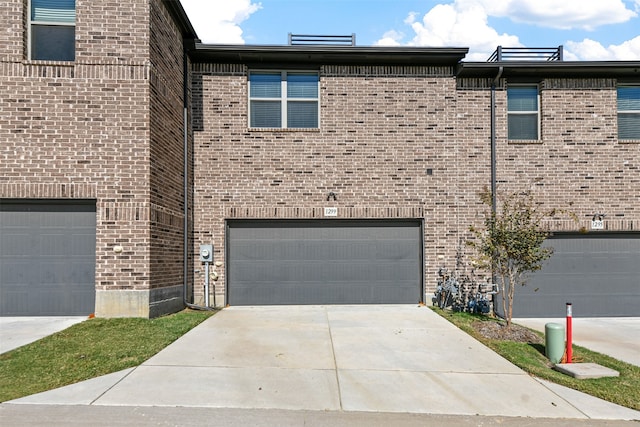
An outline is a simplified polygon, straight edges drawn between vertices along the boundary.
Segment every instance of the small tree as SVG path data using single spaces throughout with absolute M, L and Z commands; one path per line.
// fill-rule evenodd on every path
M 552 255 L 554 249 L 541 246 L 549 234 L 541 228 L 541 219 L 554 215 L 555 211 L 543 212 L 538 209 L 530 193 L 515 193 L 499 198 L 498 206 L 495 213 L 491 212 L 492 196 L 490 190 L 486 189 L 479 194 L 482 202 L 489 207 L 489 213 L 485 216 L 483 229 L 479 229 L 472 226 L 470 230 L 476 238 L 467 243 L 476 249 L 478 254 L 476 261 L 479 267 L 494 273 L 498 278 L 498 284 L 502 300 L 502 307 L 508 328 L 510 327 L 513 313 L 513 303 L 516 286 L 524 286 L 526 282 L 526 277 L 528 273 L 541 269 L 542 263 Z

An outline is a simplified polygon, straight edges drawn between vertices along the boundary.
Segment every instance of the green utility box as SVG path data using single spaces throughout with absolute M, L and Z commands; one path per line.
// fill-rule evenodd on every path
M 558 323 L 547 323 L 545 326 L 545 355 L 552 363 L 556 364 L 561 361 L 565 350 L 565 329 L 563 325 Z

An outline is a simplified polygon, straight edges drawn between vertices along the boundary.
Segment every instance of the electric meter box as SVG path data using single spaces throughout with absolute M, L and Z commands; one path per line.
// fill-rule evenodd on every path
M 200 245 L 200 249 L 199 254 L 201 263 L 202 262 L 213 262 L 213 245 L 209 244 L 203 244 L 205 245 Z

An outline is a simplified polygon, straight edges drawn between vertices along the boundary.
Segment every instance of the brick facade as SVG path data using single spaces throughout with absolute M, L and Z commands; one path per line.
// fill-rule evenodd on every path
M 28 61 L 26 52 L 27 0 L 9 0 L 1 17 L 4 30 L 0 50 L 0 83 L 3 87 L 0 102 L 0 198 L 69 199 L 95 199 L 97 207 L 96 280 L 96 314 L 106 316 L 136 315 L 147 316 L 182 308 L 182 166 L 182 35 L 160 1 L 133 1 L 118 5 L 102 0 L 76 2 L 76 58 L 75 62 Z M 119 255 L 112 250 L 117 245 L 124 247 Z M 120 291 L 130 292 L 126 299 L 118 296 Z
M 223 265 L 217 268 L 220 279 L 217 285 L 218 301 L 222 301 L 224 288 L 224 228 L 226 218 L 322 218 L 328 192 L 336 193 L 340 218 L 428 218 L 425 227 L 425 252 L 427 265 L 434 265 L 438 255 L 451 255 L 449 248 L 455 246 L 457 231 L 455 216 L 448 209 L 455 204 L 455 191 L 446 187 L 456 173 L 456 141 L 452 125 L 456 117 L 455 84 L 450 67 L 341 67 L 323 66 L 320 71 L 321 124 L 319 130 L 249 130 L 247 119 L 247 70 L 244 66 L 226 67 L 233 72 L 220 71 L 223 67 L 199 67 L 194 73 L 194 118 L 200 123 L 194 132 L 195 186 L 195 243 L 213 241 L 217 258 Z M 429 167 L 434 170 L 433 175 L 426 174 Z
M 548 223 L 549 229 L 557 231 L 573 231 L 588 230 L 594 213 L 606 213 L 606 231 L 634 231 L 638 229 L 640 198 L 637 193 L 639 181 L 637 176 L 640 141 L 619 141 L 617 135 L 616 79 L 565 79 L 541 77 L 536 83 L 540 84 L 541 137 L 539 141 L 508 141 L 507 135 L 506 93 L 504 89 L 510 82 L 506 78 L 496 93 L 497 174 L 498 190 L 506 192 L 533 190 L 537 200 L 550 208 L 564 209 L 576 214 L 578 221 L 559 218 Z M 484 143 L 484 155 L 488 155 L 486 144 L 488 140 L 489 90 L 472 90 L 458 89 L 459 135 L 474 135 L 466 141 L 480 154 Z M 487 109 L 479 114 L 478 105 L 484 105 Z
M 332 60 L 297 61 L 293 67 L 318 70 L 320 78 L 320 127 L 314 130 L 250 129 L 248 122 L 248 72 L 283 50 L 261 51 L 257 65 L 244 61 L 208 59 L 206 46 L 191 50 L 185 77 L 184 39 L 195 36 L 180 6 L 168 0 L 136 0 L 117 5 L 104 0 L 76 0 L 76 60 L 72 62 L 31 61 L 27 59 L 27 0 L 7 0 L 0 19 L 5 30 L 0 37 L 0 199 L 88 199 L 96 201 L 96 314 L 100 316 L 154 316 L 183 308 L 183 297 L 202 303 L 202 266 L 195 256 L 200 244 L 213 243 L 218 280 L 215 284 L 216 305 L 225 305 L 225 220 L 243 218 L 267 219 L 322 218 L 328 193 L 335 192 L 339 218 L 412 218 L 424 221 L 424 280 L 427 296 L 432 291 L 439 265 L 452 265 L 471 224 L 480 223 L 482 208 L 477 193 L 490 184 L 491 80 L 482 72 L 460 75 L 457 64 L 441 60 L 450 52 L 419 48 L 404 59 L 373 48 L 365 55 L 353 57 L 344 49 Z M 495 90 L 498 187 L 501 192 L 532 189 L 543 205 L 574 211 L 579 222 L 559 218 L 548 223 L 553 231 L 587 230 L 594 213 L 606 213 L 606 230 L 634 232 L 640 228 L 639 141 L 618 141 L 617 132 L 615 70 L 601 75 L 528 75 L 528 82 L 540 85 L 541 140 L 518 142 L 507 140 L 506 86 L 517 79 L 502 75 Z M 185 219 L 184 94 L 188 96 L 188 214 Z M 185 220 L 188 226 L 187 295 L 183 295 Z M 214 54 L 233 56 L 233 49 L 223 48 Z
M 490 185 L 491 89 L 487 79 L 454 79 L 451 69 L 431 67 L 390 67 L 320 66 L 321 125 L 317 130 L 249 129 L 248 122 L 247 66 L 241 64 L 198 64 L 193 68 L 195 197 L 195 244 L 214 242 L 218 266 L 217 301 L 224 301 L 225 220 L 239 218 L 322 218 L 328 192 L 336 192 L 340 218 L 419 218 L 424 220 L 425 288 L 427 295 L 434 289 L 438 266 L 454 267 L 457 250 L 470 255 L 462 242 L 468 237 L 469 225 L 481 223 L 483 208 L 477 194 Z M 563 215 L 548 222 L 550 230 L 573 232 L 588 229 L 594 213 L 607 213 L 606 229 L 610 231 L 637 231 L 640 207 L 637 172 L 640 145 L 617 141 L 615 79 L 542 79 L 534 81 L 541 86 L 541 140 L 520 142 L 507 140 L 506 79 L 501 79 L 496 90 L 496 127 L 498 192 L 533 190 L 536 197 L 545 207 L 563 209 L 577 215 L 578 222 Z

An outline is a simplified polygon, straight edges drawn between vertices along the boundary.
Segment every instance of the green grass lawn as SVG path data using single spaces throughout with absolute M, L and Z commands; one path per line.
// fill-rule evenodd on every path
M 185 310 L 178 313 L 153 319 L 133 318 L 101 319 L 97 318 L 88 320 L 30 344 L 5 353 L 0 354 L 0 402 L 14 399 L 67 385 L 139 365 L 200 323 L 212 315 L 212 311 Z
M 640 410 L 640 367 L 626 363 L 605 355 L 577 346 L 573 346 L 573 361 L 595 363 L 615 370 L 620 373 L 620 377 L 615 377 L 595 379 L 576 379 L 552 369 L 552 365 L 545 355 L 544 344 L 533 344 L 511 341 L 488 339 L 480 335 L 472 326 L 472 322 L 483 321 L 499 321 L 488 317 L 432 308 L 439 314 L 511 362 L 532 375 L 591 395 L 632 409 Z M 537 335 L 544 337 L 542 333 L 534 331 Z

